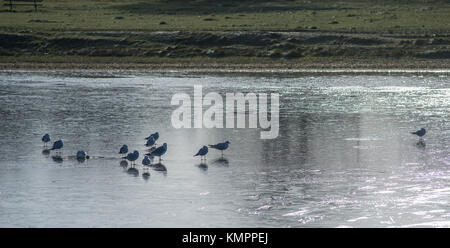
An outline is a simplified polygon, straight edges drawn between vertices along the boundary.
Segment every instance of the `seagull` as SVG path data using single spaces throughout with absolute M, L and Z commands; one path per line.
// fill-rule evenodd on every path
M 77 154 L 77 158 L 86 158 L 86 154 L 87 155 L 85 151 L 81 150 L 82 151 L 78 151 Z
M 148 154 L 149 155 L 152 157 L 156 157 L 155 156 L 159 157 L 159 161 L 161 161 L 161 156 L 165 154 L 167 150 L 167 143 L 164 143 L 163 145 L 157 148 Z
M 144 159 L 142 161 L 144 173 L 143 174 L 144 177 L 149 177 L 150 175 L 149 171 L 148 170 L 151 163 L 151 160 L 147 157 L 149 156 L 144 156 Z
M 155 145 L 156 141 L 153 136 L 150 136 L 149 139 L 148 138 L 145 146 L 147 147 L 151 147 Z
M 127 145 L 123 145 L 120 149 L 119 154 L 126 154 L 128 151 L 128 146 Z
M 58 141 L 54 142 L 52 148 L 49 150 L 59 150 L 63 148 L 63 141 L 61 140 L 56 140 Z
M 200 156 L 201 160 L 205 159 L 206 161 L 206 155 L 208 152 L 208 148 L 207 146 L 203 146 L 197 153 L 197 154 L 194 155 L 194 157 L 196 156 Z
M 48 145 L 46 144 L 51 141 L 50 136 L 49 134 L 45 134 L 42 138 L 42 142 L 44 143 L 44 147 Z
M 222 158 L 223 156 L 223 151 L 227 149 L 229 146 L 230 142 L 229 141 L 225 141 L 227 142 L 220 143 L 213 145 L 209 145 L 210 148 L 213 148 L 221 151 L 222 153 Z
M 143 166 L 149 166 L 151 163 L 150 158 L 149 160 L 148 156 L 144 156 L 144 159 L 142 161 Z
M 82 150 L 79 150 L 76 155 L 77 159 L 83 159 L 88 158 L 88 156 L 86 152 Z
M 152 136 L 155 142 L 157 142 L 155 141 L 159 139 L 159 134 L 160 133 L 156 132 L 154 133 L 144 139 L 148 139 L 147 140 L 151 138 Z
M 125 158 L 131 162 L 131 166 L 132 165 L 135 163 L 133 162 L 137 160 L 139 156 L 139 152 L 135 150 L 133 153 L 128 153 L 126 157 L 123 158 Z
M 414 134 L 420 137 L 424 136 L 426 133 L 426 132 L 425 128 L 421 128 L 421 129 L 415 132 L 410 133 L 413 134 Z

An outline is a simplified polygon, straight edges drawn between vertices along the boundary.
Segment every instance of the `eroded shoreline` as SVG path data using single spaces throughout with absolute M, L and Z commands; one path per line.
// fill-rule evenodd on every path
M 413 61 L 413 63 L 404 63 L 397 61 L 389 63 L 364 63 L 358 62 L 352 63 L 338 62 L 319 63 L 321 62 L 295 63 L 224 63 L 220 62 L 214 63 L 190 63 L 186 62 L 160 63 L 92 63 L 82 63 L 32 62 L 6 62 L 0 63 L 0 70 L 139 70 L 168 71 L 172 70 L 190 72 L 236 72 L 249 73 L 253 72 L 268 73 L 441 73 L 448 74 L 450 71 L 450 60 L 441 61 Z

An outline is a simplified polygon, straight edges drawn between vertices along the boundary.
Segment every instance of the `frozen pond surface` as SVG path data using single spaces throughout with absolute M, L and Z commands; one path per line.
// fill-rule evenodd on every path
M 450 227 L 450 78 L 444 74 L 349 75 L 329 74 L 305 74 L 283 77 L 276 74 L 208 74 L 172 72 L 100 71 L 1 71 L 0 76 L 0 227 L 423 227 Z M 252 92 L 280 92 L 280 136 L 273 140 L 261 140 L 259 129 L 173 129 L 169 118 L 176 107 L 169 104 L 172 94 L 179 92 L 193 93 L 193 85 L 203 85 L 203 93 Z M 123 143 L 144 153 L 144 137 L 156 131 L 160 133 L 159 143 L 168 142 L 168 151 L 163 160 L 166 172 L 150 170 L 150 178 L 143 178 L 140 166 L 138 175 L 127 172 L 127 168 L 120 165 L 118 150 Z M 210 150 L 206 166 L 199 166 L 200 160 L 191 156 L 203 145 L 220 142 L 228 140 L 232 143 L 225 154 L 226 160 L 217 160 L 221 153 Z M 40 139 L 44 133 L 50 133 L 53 141 L 61 137 L 65 143 L 62 161 L 52 159 L 51 155 L 43 154 Z M 94 158 L 82 163 L 70 158 L 79 149 L 87 150 Z M 409 133 L 422 127 L 428 128 L 423 145 L 417 145 L 419 139 Z

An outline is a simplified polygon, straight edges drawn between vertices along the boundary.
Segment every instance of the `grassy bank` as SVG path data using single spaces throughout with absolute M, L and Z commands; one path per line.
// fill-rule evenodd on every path
M 431 0 L 411 1 L 330 1 L 326 0 L 312 1 L 295 0 L 287 1 L 244 0 L 240 1 L 218 1 L 198 0 L 192 1 L 170 0 L 125 1 L 64 1 L 44 0 L 43 6 L 36 12 L 30 7 L 17 7 L 11 13 L 5 5 L 0 13 L 0 63 L 29 65 L 35 63 L 47 64 L 56 63 L 75 64 L 79 63 L 129 65 L 165 63 L 184 64 L 192 63 L 197 64 L 214 62 L 220 64 L 284 64 L 308 66 L 322 64 L 348 66 L 356 65 L 381 67 L 387 64 L 407 67 L 420 66 L 449 68 L 450 61 L 450 5 L 448 1 Z
M 13 12 L 7 11 L 9 6 L 4 6 L 0 14 L 0 29 L 7 30 L 62 31 L 72 30 L 145 31 L 220 31 L 231 30 L 238 31 L 261 30 L 305 30 L 372 32 L 404 32 L 423 33 L 449 31 L 449 23 L 450 9 L 449 2 L 444 0 L 399 0 L 395 1 L 381 0 L 376 1 L 360 0 L 346 0 L 342 1 L 322 0 L 291 0 L 285 1 L 244 0 L 240 1 L 220 0 L 134 0 L 127 1 L 103 0 L 84 0 L 68 1 L 44 0 L 43 5 L 37 12 L 33 11 L 33 7 L 15 7 Z

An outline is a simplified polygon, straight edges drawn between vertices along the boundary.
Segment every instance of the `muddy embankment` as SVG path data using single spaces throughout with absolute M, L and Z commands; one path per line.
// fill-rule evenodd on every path
M 65 32 L 63 33 L 0 33 L 0 56 L 4 58 L 8 56 L 77 56 L 100 57 L 154 57 L 177 58 L 204 57 L 214 58 L 237 57 L 271 58 L 275 60 L 293 60 L 305 57 L 311 57 L 330 58 L 334 57 L 363 58 L 401 58 L 434 59 L 450 59 L 450 35 L 433 35 L 415 36 L 371 34 L 334 33 L 312 32 Z

